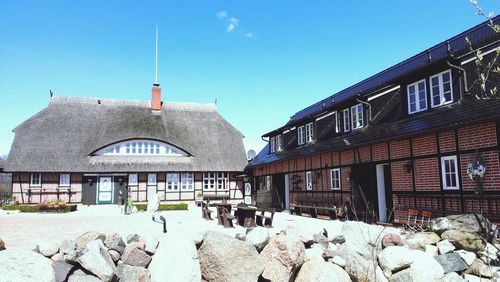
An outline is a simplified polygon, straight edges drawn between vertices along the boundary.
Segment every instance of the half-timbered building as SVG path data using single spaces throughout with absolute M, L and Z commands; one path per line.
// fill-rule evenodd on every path
M 491 92 L 500 85 L 500 75 L 491 70 L 484 86 L 478 78 L 479 73 L 488 71 L 486 65 L 497 58 L 500 46 L 500 34 L 493 31 L 488 21 L 447 40 L 295 113 L 286 124 L 263 135 L 269 144 L 249 163 L 248 171 L 257 193 L 257 202 L 266 202 L 278 208 L 289 209 L 294 204 L 325 207 L 350 205 L 353 210 L 364 216 L 371 214 L 373 219 L 386 222 L 392 217 L 403 219 L 409 209 L 432 211 L 433 216 L 470 212 L 479 212 L 491 218 L 500 219 L 500 170 L 499 166 L 500 110 L 500 99 Z M 483 61 L 481 67 L 477 64 L 478 50 Z M 498 24 L 500 19 L 497 15 L 491 22 Z

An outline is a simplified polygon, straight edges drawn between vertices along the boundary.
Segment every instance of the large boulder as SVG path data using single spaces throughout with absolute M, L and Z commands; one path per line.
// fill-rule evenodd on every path
M 128 244 L 125 248 L 121 257 L 122 261 L 126 264 L 133 266 L 146 267 L 148 266 L 152 258 L 144 251 L 144 243 L 142 242 L 134 242 L 129 244 Z
M 346 239 L 345 244 L 349 244 L 349 248 L 354 250 L 366 259 L 373 259 L 373 258 L 382 249 L 382 239 L 387 234 L 399 234 L 401 232 L 395 228 L 376 225 L 372 225 L 356 221 L 348 221 L 344 223 L 341 231 Z
M 201 268 L 203 278 L 208 281 L 256 281 L 264 269 L 264 265 L 262 259 L 259 255 L 254 246 L 247 242 L 241 241 L 219 232 L 210 231 L 205 234 L 202 244 L 198 252 Z
M 88 243 L 93 241 L 96 240 L 101 240 L 103 243 L 106 238 L 106 236 L 105 234 L 93 231 L 90 231 L 83 234 L 76 238 L 75 242 L 77 246 L 81 248 L 85 247 Z
M 303 264 L 295 280 L 297 282 L 322 281 L 334 281 L 347 282 L 351 280 L 347 272 L 342 269 L 341 267 L 334 264 L 323 261 L 308 261 Z
M 68 279 L 68 282 L 102 282 L 102 280 L 101 280 L 95 276 L 88 274 L 83 271 L 79 269 L 80 270 L 77 270 L 70 275 Z
M 52 260 L 51 260 L 36 252 L 23 250 L 13 250 L 9 249 L 0 252 L 0 281 L 40 281 L 55 282 L 55 273 L 52 267 Z
M 441 239 L 448 240 L 460 249 L 462 249 L 476 253 L 482 252 L 486 248 L 486 244 L 482 238 L 477 235 L 473 233 L 461 231 L 450 229 L 441 234 Z
M 450 215 L 446 217 L 451 227 L 449 228 L 451 229 L 459 231 L 474 233 L 478 234 L 482 236 L 487 237 L 487 233 L 491 228 L 491 223 L 488 219 L 483 216 L 479 214 L 460 214 L 458 215 Z
M 305 257 L 305 248 L 303 242 L 296 237 L 284 235 L 277 235 L 272 237 L 267 245 L 263 250 L 260 255 L 263 261 L 265 267 L 261 277 L 273 281 L 288 281 L 295 275 L 295 271 L 304 263 Z
M 455 251 L 455 253 L 459 254 L 462 259 L 463 259 L 468 266 L 472 265 L 476 258 L 476 254 L 475 253 L 463 250 L 457 250 L 459 251 Z
M 150 272 L 152 281 L 178 281 L 197 282 L 201 280 L 201 273 L 200 264 L 197 251 L 194 242 L 185 238 L 179 238 L 171 235 L 167 235 L 162 239 L 148 268 Z
M 5 250 L 5 243 L 0 237 L 0 251 Z
M 114 250 L 122 254 L 126 246 L 125 243 L 122 238 L 118 233 L 114 233 L 106 236 L 104 243 L 107 248 L 111 250 Z
M 134 266 L 131 266 L 123 263 L 119 263 L 117 267 L 117 278 L 118 276 L 120 282 L 147 282 L 151 281 L 149 272 L 146 268 Z M 176 281 L 174 280 L 169 280 L 165 279 L 164 281 Z
M 436 244 L 438 248 L 439 252 L 441 255 L 449 253 L 455 250 L 455 246 L 448 240 L 442 240 Z
M 411 251 L 411 255 L 413 258 L 413 262 L 409 268 L 400 271 L 390 276 L 389 281 L 398 281 L 402 282 L 413 281 L 437 281 L 441 280 L 444 276 L 444 271 L 441 265 L 430 255 L 422 251 L 418 250 Z
M 412 255 L 412 251 L 404 247 L 396 246 L 390 246 L 382 250 L 378 255 L 378 261 L 381 268 L 385 271 L 387 270 L 391 272 L 395 272 L 408 267 L 415 261 Z
M 314 235 L 315 235 L 320 232 L 323 232 L 323 230 L 319 228 L 311 228 L 310 226 L 298 225 L 288 225 L 284 231 L 284 233 L 289 237 L 293 237 L 297 238 L 305 244 L 311 245 L 310 244 L 314 243 Z
M 337 251 L 339 255 L 346 263 L 344 270 L 349 274 L 353 281 L 370 281 L 383 282 L 387 281 L 385 276 L 381 269 L 378 265 L 375 257 L 372 259 L 366 259 L 360 255 L 357 251 L 353 250 L 347 243 L 341 246 Z
M 36 249 L 38 252 L 46 257 L 51 257 L 59 251 L 59 246 L 56 242 L 48 241 L 41 241 L 37 243 L 36 248 Z
M 114 277 L 116 270 L 114 263 L 107 250 L 104 246 L 101 240 L 96 240 L 87 244 L 87 246 L 84 250 L 82 255 L 77 258 L 77 262 L 84 268 L 95 275 L 99 278 L 104 281 L 110 281 Z
M 156 250 L 158 246 L 159 242 L 155 237 L 148 235 L 144 236 L 145 247 L 144 250 L 147 253 L 151 255 L 155 254 Z
M 64 254 L 69 254 L 75 251 L 77 248 L 76 242 L 73 240 L 64 240 L 60 242 L 59 247 L 59 251 Z
M 446 217 L 441 217 L 433 219 L 429 222 L 429 226 L 430 230 L 438 234 L 440 234 L 445 231 L 451 229 L 452 226 L 451 225 Z
M 433 245 L 440 241 L 442 239 L 436 233 L 432 232 L 419 232 L 414 234 L 407 238 L 404 244 L 405 245 L 409 247 L 410 249 L 419 250 L 425 250 L 425 246 L 428 245 Z
M 492 280 L 487 278 L 481 277 L 474 275 L 468 274 L 464 274 L 464 280 L 468 282 L 491 282 Z
M 476 275 L 482 277 L 490 278 L 493 277 L 493 273 L 496 271 L 491 266 L 487 265 L 482 261 L 480 259 L 476 259 L 472 265 L 465 271 L 465 273 L 470 274 Z
M 263 227 L 258 226 L 256 227 L 249 229 L 248 228 L 246 235 L 245 240 L 253 245 L 254 245 L 258 252 L 260 252 L 266 246 L 269 241 L 270 238 L 268 229 Z
M 460 272 L 468 268 L 469 267 L 464 261 L 459 254 L 455 253 L 446 253 L 448 254 L 443 254 L 436 257 L 435 258 L 436 261 L 442 266 L 445 273 L 454 272 Z

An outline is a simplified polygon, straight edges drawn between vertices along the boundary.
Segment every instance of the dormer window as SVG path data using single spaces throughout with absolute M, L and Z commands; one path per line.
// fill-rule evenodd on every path
M 343 116 L 344 132 L 349 132 L 350 130 L 350 117 L 349 108 L 343 110 Z
M 453 98 L 452 97 L 452 92 L 451 71 L 447 70 L 436 75 L 430 77 L 431 90 L 432 102 L 432 107 L 435 107 L 447 104 L 452 102 Z
M 283 150 L 282 134 L 281 136 L 281 134 L 276 136 L 276 151 L 279 151 Z
M 306 144 L 305 143 L 305 126 L 301 126 L 299 127 L 298 128 L 298 132 L 297 130 L 298 136 L 298 145 Z
M 310 142 L 314 141 L 314 127 L 312 122 L 307 124 L 306 124 L 305 128 L 306 142 Z
M 142 139 L 136 140 L 129 140 L 117 143 L 100 149 L 93 154 L 98 156 L 107 155 L 119 156 L 124 155 L 156 156 L 182 156 L 186 157 L 190 155 L 181 149 L 174 146 L 161 141 Z
M 281 151 L 283 146 L 282 145 L 282 135 L 280 134 L 281 135 L 274 136 L 270 138 L 270 153 L 274 153 L 278 151 Z
M 271 137 L 270 140 L 270 152 L 272 153 L 276 152 L 276 137 Z
M 363 126 L 363 109 L 362 104 L 358 104 L 352 107 L 351 108 L 351 123 L 353 131 L 355 129 L 362 128 Z
M 407 86 L 408 106 L 408 110 L 409 114 L 419 112 L 427 109 L 427 103 L 426 86 L 425 79 L 416 82 L 411 84 Z

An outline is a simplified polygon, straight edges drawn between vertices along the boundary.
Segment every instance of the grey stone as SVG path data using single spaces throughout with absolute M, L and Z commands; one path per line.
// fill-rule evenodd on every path
M 244 241 L 246 240 L 246 235 L 241 233 L 237 233 L 235 236 L 235 238 L 239 240 Z
M 96 240 L 101 240 L 103 243 L 106 238 L 106 235 L 98 232 L 90 231 L 83 234 L 76 238 L 75 242 L 77 246 L 81 248 L 85 247 L 88 243 L 93 241 Z
M 126 245 L 121 236 L 117 233 L 115 233 L 107 235 L 104 241 L 105 246 L 109 249 L 114 250 L 122 254 L 124 250 Z
M 76 270 L 74 273 L 69 276 L 68 281 L 69 282 L 101 282 L 103 281 L 93 275 L 87 274 L 81 270 Z
M 450 229 L 441 234 L 441 238 L 449 241 L 459 248 L 476 253 L 482 252 L 486 247 L 486 245 L 482 238 L 475 234 L 467 232 Z
M 126 244 L 130 244 L 136 242 L 143 242 L 143 240 L 141 236 L 137 234 L 129 234 L 128 236 L 127 234 L 126 240 Z
M 499 251 L 498 250 L 495 246 L 489 243 L 486 243 L 486 247 L 485 247 L 484 251 L 480 252 L 480 256 L 481 260 L 487 264 L 493 264 L 497 265 L 499 264 L 494 262 L 496 261 L 497 263 L 499 259 L 498 254 Z
M 449 253 L 447 254 L 443 254 L 436 257 L 435 258 L 438 263 L 443 267 L 444 273 L 455 272 L 459 272 L 464 270 L 468 268 L 469 267 L 464 261 L 459 254 L 455 253 Z
M 51 260 L 36 252 L 23 250 L 16 250 L 8 249 L 0 252 L 0 281 L 44 281 L 51 282 L 55 281 L 55 273 L 52 267 L 52 260 Z
M 241 241 L 219 232 L 212 231 L 208 231 L 198 252 L 202 275 L 207 281 L 257 281 L 259 276 L 264 269 L 264 264 L 262 259 L 259 255 L 254 246 L 246 242 Z M 270 246 L 268 245 L 264 250 Z
M 331 239 L 330 242 L 334 244 L 341 244 L 345 243 L 346 240 L 345 239 L 344 235 L 337 235 Z
M 484 237 L 488 237 L 483 232 L 491 230 L 491 223 L 488 219 L 483 216 L 479 214 L 460 214 L 458 215 L 451 215 L 446 217 L 450 225 L 450 229 L 466 232 L 479 234 Z
M 39 243 L 38 241 L 36 248 L 38 252 L 46 257 L 51 257 L 59 251 L 59 246 L 57 243 L 50 241 L 40 241 Z
M 432 219 L 429 223 L 430 230 L 438 234 L 440 234 L 447 230 L 451 229 L 452 226 L 451 225 L 446 217 L 440 217 L 438 218 Z
M 268 229 L 263 227 L 257 226 L 249 231 L 246 235 L 245 241 L 246 241 L 254 245 L 258 252 L 262 251 L 264 248 L 268 243 L 270 238 Z
M 351 281 L 349 274 L 340 267 L 334 264 L 330 263 L 320 260 L 311 260 L 304 263 L 300 269 L 295 280 L 297 282 L 323 281 Z
M 349 244 L 349 247 L 366 259 L 373 259 L 372 256 L 377 253 L 382 249 L 382 238 L 387 234 L 399 234 L 400 231 L 398 229 L 390 227 L 385 227 L 377 225 L 372 225 L 361 222 L 355 221 L 348 221 L 343 224 L 341 231 L 345 238 L 346 238 L 346 242 L 343 244 Z
M 272 237 L 267 245 L 263 250 L 260 255 L 264 262 L 264 270 L 262 274 L 263 278 L 273 281 L 289 281 L 296 271 L 305 261 L 305 249 L 304 245 L 300 239 L 294 236 L 290 236 L 286 235 L 277 235 Z
M 120 282 L 147 282 L 151 281 L 149 272 L 146 268 L 134 266 L 131 266 L 123 263 L 119 263 L 117 267 L 117 278 L 118 276 Z M 165 279 L 164 281 L 170 281 L 166 279 Z
M 70 273 L 75 269 L 76 269 L 76 266 L 62 261 L 55 261 L 52 265 L 53 268 L 55 273 L 55 281 L 58 282 L 62 282 L 67 281 L 68 278 Z
M 436 244 L 438 248 L 439 252 L 441 255 L 449 253 L 455 250 L 455 246 L 448 240 L 442 240 Z
M 87 243 L 87 246 L 83 254 L 77 258 L 77 262 L 84 268 L 95 275 L 99 278 L 104 281 L 110 281 L 114 276 L 116 268 L 107 250 L 100 239 Z
M 121 258 L 124 263 L 130 265 L 134 266 L 147 267 L 151 260 L 151 256 L 150 256 L 143 250 L 144 248 L 144 243 L 139 242 L 135 242 L 127 245 L 123 253 Z
M 412 250 L 410 254 L 413 259 L 413 263 L 411 263 L 410 267 L 402 270 L 390 276 L 389 281 L 399 281 L 403 282 L 410 281 L 438 281 L 444 277 L 444 271 L 441 265 L 429 254 L 419 250 Z
M 61 253 L 57 253 L 55 254 L 51 257 L 50 258 L 51 260 L 56 261 L 64 261 L 65 259 L 63 254 Z
M 195 245 L 192 241 L 169 234 L 164 236 L 161 240 L 154 256 L 148 268 L 151 275 L 151 280 L 159 282 L 164 281 L 178 281 L 197 282 L 201 280 L 201 274 L 200 263 Z
M 327 250 L 329 243 L 328 237 L 323 234 L 323 232 L 316 234 L 313 235 L 313 243 L 321 245 L 325 250 L 326 248 Z

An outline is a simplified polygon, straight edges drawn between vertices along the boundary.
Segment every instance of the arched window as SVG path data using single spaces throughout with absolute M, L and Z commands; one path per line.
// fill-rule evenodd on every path
M 99 156 L 119 156 L 123 155 L 125 156 L 129 155 L 152 156 L 184 156 L 186 157 L 190 155 L 181 149 L 171 145 L 164 142 L 154 140 L 142 139 L 136 139 L 124 141 L 107 146 L 95 152 L 94 155 Z

